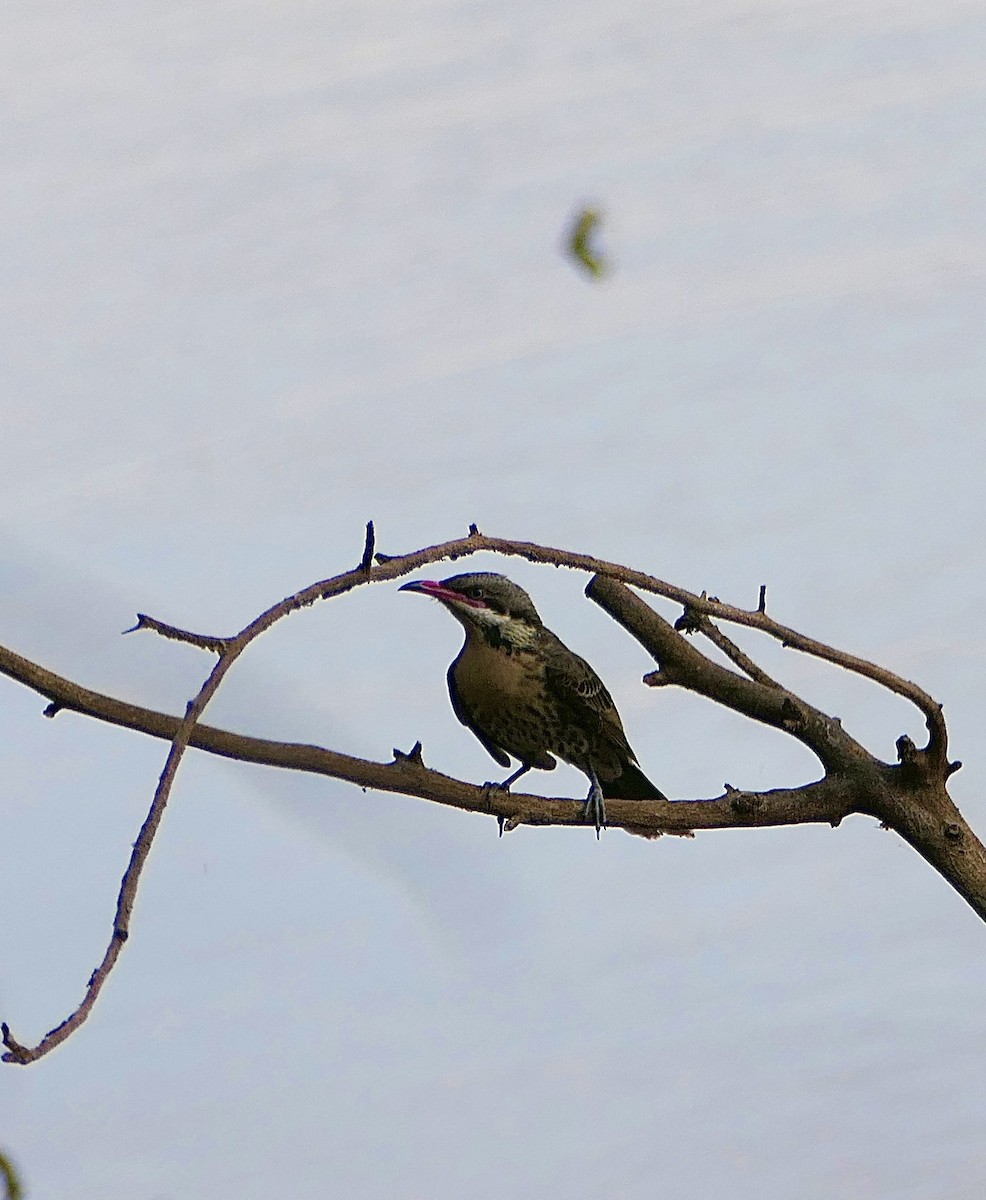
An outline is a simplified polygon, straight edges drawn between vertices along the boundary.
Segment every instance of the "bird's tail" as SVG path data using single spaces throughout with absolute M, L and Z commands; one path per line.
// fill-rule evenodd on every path
M 651 782 L 635 764 L 628 762 L 624 764 L 622 773 L 614 779 L 602 782 L 605 799 L 622 800 L 667 800 L 666 796 Z

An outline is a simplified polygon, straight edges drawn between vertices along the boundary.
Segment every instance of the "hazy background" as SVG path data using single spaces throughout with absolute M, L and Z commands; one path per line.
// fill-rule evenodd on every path
M 230 633 L 284 594 L 355 563 L 368 517 L 391 554 L 480 528 L 595 553 L 752 607 L 762 581 L 778 618 L 916 679 L 944 701 L 961 770 L 951 791 L 976 826 L 983 822 L 984 502 L 986 11 L 977 3 L 546 2 L 179 3 L 11 0 L 0 15 L 0 356 L 0 641 L 87 685 L 179 712 L 212 660 L 147 635 L 120 638 L 138 610 L 207 632 Z M 37 1066 L 0 1070 L 0 1143 L 22 1168 L 32 1200 L 589 1198 L 979 1200 L 986 1168 L 986 929 L 901 841 L 860 817 L 839 828 L 723 833 L 649 843 L 614 832 L 522 829 L 498 841 L 495 822 L 346 786 L 190 756 L 182 770 L 137 906 L 131 940 L 87 1027 Z M 65 714 L 45 722 L 38 696 L 0 679 L 0 1016 L 31 1043 L 73 1009 L 108 937 L 117 885 L 165 753 L 162 745 Z M 385 584 L 296 615 L 249 651 L 210 710 L 209 721 L 384 759 L 421 737 L 429 765 L 481 782 L 494 766 L 449 710 L 443 676 L 460 634 L 440 608 Z M 530 588 L 547 622 L 598 668 L 616 696 L 645 770 L 675 798 L 810 780 L 815 764 L 799 746 L 682 693 L 641 688 L 647 656 L 581 594 L 585 576 L 484 558 Z M 863 683 L 771 649 L 766 661 L 888 759 L 900 732 L 922 735 L 918 714 Z M 582 202 L 600 205 L 613 275 L 594 284 L 558 253 L 564 226 Z M 569 768 L 531 779 L 545 794 L 584 794 L 584 779 Z

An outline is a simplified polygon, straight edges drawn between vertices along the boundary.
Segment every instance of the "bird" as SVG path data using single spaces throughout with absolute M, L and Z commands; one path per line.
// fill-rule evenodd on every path
M 471 730 L 497 763 L 507 769 L 515 758 L 521 764 L 505 781 L 486 786 L 507 789 L 531 769 L 553 770 L 557 757 L 583 771 L 590 783 L 583 816 L 595 825 L 597 836 L 605 823 L 605 799 L 636 800 L 667 800 L 641 771 L 612 698 L 593 668 L 545 627 L 528 593 L 503 575 L 489 572 L 459 574 L 443 580 L 417 580 L 405 584 L 398 590 L 419 593 L 439 601 L 465 628 L 465 640 L 446 677 L 452 706 L 459 721 Z

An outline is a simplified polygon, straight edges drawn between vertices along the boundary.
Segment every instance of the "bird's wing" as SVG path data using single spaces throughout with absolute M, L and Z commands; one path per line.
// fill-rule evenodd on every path
M 455 714 L 462 724 L 469 728 L 496 762 L 502 767 L 507 768 L 511 766 L 511 760 L 509 756 L 478 729 L 471 716 L 462 701 L 455 683 L 455 673 L 456 660 L 449 668 L 447 675 L 448 688 L 451 702 Z
M 553 634 L 545 629 L 544 645 L 546 686 L 557 702 L 570 711 L 572 718 L 598 735 L 616 751 L 620 757 L 635 762 L 635 757 L 625 735 L 619 715 L 610 694 L 597 674 L 587 662 L 570 650 Z

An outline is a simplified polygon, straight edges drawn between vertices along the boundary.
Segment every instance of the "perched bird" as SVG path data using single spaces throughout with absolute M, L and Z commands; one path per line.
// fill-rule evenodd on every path
M 447 676 L 452 707 L 460 721 L 472 730 L 491 756 L 504 768 L 511 766 L 511 756 L 522 764 L 499 787 L 507 788 L 532 768 L 551 771 L 556 765 L 555 755 L 586 773 L 591 785 L 585 807 L 586 819 L 594 822 L 597 832 L 605 822 L 605 798 L 627 800 L 666 799 L 639 769 L 611 696 L 590 665 L 566 647 L 542 622 L 527 592 L 505 577 L 494 573 L 460 574 L 441 581 L 413 581 L 399 590 L 417 592 L 440 601 L 465 628 L 465 641 Z

